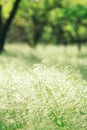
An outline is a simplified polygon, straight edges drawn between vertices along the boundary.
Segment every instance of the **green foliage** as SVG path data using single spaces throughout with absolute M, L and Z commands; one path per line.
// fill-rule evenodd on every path
M 3 7 L 3 16 L 5 19 L 9 17 L 9 14 L 12 8 L 13 2 L 14 4 L 14 0 L 1 0 L 1 4 Z
M 78 20 L 78 19 L 81 20 L 85 19 L 87 14 L 87 8 L 81 5 L 77 5 L 71 8 L 66 8 L 65 13 L 66 18 L 72 19 L 73 21 L 73 19 Z
M 54 10 L 50 11 L 49 16 L 49 22 L 54 25 L 56 26 L 57 25 L 62 24 L 62 18 L 63 18 L 65 14 L 64 15 L 65 10 L 60 8 L 55 8 Z
M 64 36 L 68 35 L 66 36 L 68 37 L 64 40 L 67 41 L 67 39 L 71 39 L 70 36 L 71 35 L 71 37 L 76 39 L 76 27 L 78 28 L 80 36 L 78 37 L 82 38 L 86 36 L 86 31 L 82 31 L 80 30 L 82 27 L 86 30 L 87 26 L 87 7 L 85 6 L 86 1 L 84 0 L 83 1 L 79 0 L 72 0 L 72 2 L 69 0 L 24 0 L 20 4 L 20 6 L 16 16 L 13 22 L 13 24 L 14 28 L 18 27 L 23 28 L 25 28 L 24 31 L 27 36 L 27 37 L 30 41 L 30 45 L 34 40 L 35 29 L 37 33 L 40 29 L 44 28 L 42 29 L 44 30 L 46 26 L 47 26 L 51 28 L 55 31 L 55 37 L 50 31 L 50 36 L 53 37 L 54 40 L 56 36 L 57 37 L 58 37 L 58 33 L 51 27 L 55 27 L 56 29 L 57 30 L 59 26 L 63 31 L 61 32 L 64 32 Z M 15 0 L 4 0 L 0 2 L 3 6 L 3 17 L 4 19 L 8 18 L 8 17 L 13 6 L 13 4 Z M 12 32 L 14 32 L 11 27 L 11 31 L 12 31 L 10 34 L 16 35 Z M 48 35 L 48 30 L 46 33 L 47 37 Z M 71 34 L 69 35 L 67 33 L 67 32 Z M 41 39 L 44 37 L 42 36 L 40 39 Z M 43 31 L 42 34 L 43 35 L 44 35 Z M 50 40 L 51 42 L 51 37 Z M 36 20 L 36 24 L 35 22 Z M 21 29 L 20 30 L 21 32 Z

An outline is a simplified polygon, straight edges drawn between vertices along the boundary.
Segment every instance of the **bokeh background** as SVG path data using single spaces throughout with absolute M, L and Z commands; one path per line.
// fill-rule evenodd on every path
M 0 130 L 87 130 L 87 0 L 0 0 Z

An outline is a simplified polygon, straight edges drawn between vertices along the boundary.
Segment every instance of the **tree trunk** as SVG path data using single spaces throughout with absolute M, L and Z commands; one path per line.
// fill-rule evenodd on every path
M 0 31 L 2 27 L 3 26 L 2 15 L 2 5 L 0 5 Z
M 79 40 L 79 21 L 77 20 L 75 27 L 76 34 L 77 42 L 78 50 L 81 51 L 81 42 Z
M 1 29 L 0 36 L 0 52 L 2 52 L 4 48 L 6 36 L 7 36 L 7 32 L 8 32 L 13 19 L 15 17 L 19 4 L 21 1 L 22 0 L 16 0 L 14 4 L 13 8 L 8 19 L 7 18 L 6 22 Z M 2 14 L 1 15 L 2 17 Z
M 33 46 L 35 47 L 40 39 L 42 35 L 43 31 L 43 25 L 41 23 L 37 25 L 35 25 L 34 32 L 34 41 Z
M 34 25 L 34 30 L 33 39 L 34 39 L 33 43 L 33 47 L 36 47 L 37 44 L 42 35 L 44 27 L 44 22 L 40 21 L 35 17 L 37 16 L 32 16 L 32 20 Z
M 4 40 L 3 37 L 3 31 L 2 33 L 3 29 L 3 26 L 4 28 L 3 24 L 2 11 L 2 5 L 0 5 L 0 51 L 1 53 L 2 48 L 1 44 L 2 45 L 1 43 L 5 42 L 2 40 Z

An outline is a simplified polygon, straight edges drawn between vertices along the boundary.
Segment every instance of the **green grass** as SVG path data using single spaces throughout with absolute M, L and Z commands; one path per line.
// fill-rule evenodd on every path
M 68 46 L 66 49 L 62 46 L 59 47 L 50 45 L 48 46 L 43 46 L 39 45 L 35 50 L 30 48 L 25 45 L 15 44 L 17 45 L 11 44 L 13 45 L 6 45 L 6 50 L 0 57 L 0 130 L 87 130 L 87 47 L 84 46 L 81 53 L 79 53 L 76 46 Z

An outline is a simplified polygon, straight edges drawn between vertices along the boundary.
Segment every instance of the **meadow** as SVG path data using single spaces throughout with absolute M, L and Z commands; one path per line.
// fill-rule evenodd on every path
M 5 50 L 0 56 L 0 130 L 87 130 L 87 47 L 85 44 L 82 48 L 81 52 L 78 52 L 77 46 L 67 46 L 66 48 L 63 46 L 58 46 L 50 45 L 46 46 L 42 45 L 38 45 L 35 49 L 30 48 L 26 45 L 16 44 L 8 44 L 5 46 Z

